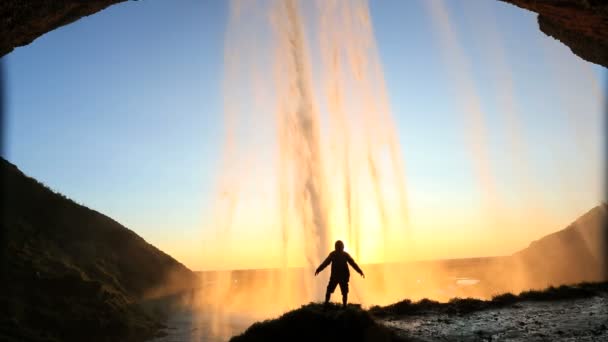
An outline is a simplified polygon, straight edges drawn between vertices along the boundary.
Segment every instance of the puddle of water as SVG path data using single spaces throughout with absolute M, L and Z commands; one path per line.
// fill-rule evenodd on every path
M 475 285 L 479 283 L 480 281 L 479 279 L 465 278 L 457 278 L 456 283 L 457 285 L 462 286 L 466 286 Z

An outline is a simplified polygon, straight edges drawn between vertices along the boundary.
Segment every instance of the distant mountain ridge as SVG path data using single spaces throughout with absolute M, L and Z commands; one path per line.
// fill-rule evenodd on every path
M 516 253 L 511 256 L 525 274 L 528 280 L 535 284 L 550 281 L 546 285 L 575 283 L 585 281 L 608 281 L 608 204 L 604 202 L 588 211 L 565 228 L 533 242 L 526 248 Z
M 0 162 L 0 179 L 2 186 L 2 289 L 0 293 L 0 314 L 5 317 L 0 324 L 0 340 L 85 340 L 92 341 L 141 340 L 154 334 L 160 326 L 156 319 L 145 313 L 138 304 L 147 297 L 169 295 L 195 287 L 198 278 L 192 271 L 136 234 L 105 215 L 78 204 L 25 175 L 14 165 L 3 159 Z

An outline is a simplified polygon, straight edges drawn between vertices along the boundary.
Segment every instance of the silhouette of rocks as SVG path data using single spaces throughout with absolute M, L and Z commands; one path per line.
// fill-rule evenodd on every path
M 326 306 L 319 304 L 311 303 L 300 308 L 286 313 L 276 319 L 255 323 L 242 334 L 232 338 L 230 342 L 279 341 L 324 341 L 333 342 L 337 341 L 360 342 L 366 341 L 389 342 L 406 341 L 410 339 L 399 338 L 392 332 L 375 321 L 370 314 L 356 305 L 349 305 L 345 310 L 334 304 Z
M 540 30 L 547 35 L 553 37 L 569 47 L 576 55 L 590 62 L 608 67 L 608 3 L 604 0 L 500 0 L 531 11 L 538 13 L 538 22 Z
M 59 27 L 69 24 L 85 16 L 91 15 L 108 7 L 109 6 L 127 0 L 55 0 L 51 1 L 45 0 L 5 0 L 0 3 L 0 44 L 0 57 L 4 56 L 17 47 L 27 45 L 40 36 Z
M 537 13 L 539 26 L 541 31 L 565 44 L 578 56 L 588 61 L 608 67 L 608 3 L 602 0 L 500 0 Z M 15 0 L 0 1 L 0 58 L 17 47 L 26 45 L 45 33 L 102 10 L 112 5 L 127 0 L 56 0 L 52 1 L 38 0 L 23 1 Z

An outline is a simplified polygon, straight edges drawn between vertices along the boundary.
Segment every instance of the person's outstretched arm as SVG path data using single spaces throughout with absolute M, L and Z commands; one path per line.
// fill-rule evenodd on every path
M 365 278 L 365 276 L 363 272 L 354 260 L 349 254 L 347 260 L 347 261 L 353 268 L 356 271 L 364 278 Z
M 315 272 L 315 276 L 319 273 L 326 267 L 330 264 L 332 260 L 331 261 L 332 253 L 330 253 L 326 259 L 322 262 L 316 270 Z

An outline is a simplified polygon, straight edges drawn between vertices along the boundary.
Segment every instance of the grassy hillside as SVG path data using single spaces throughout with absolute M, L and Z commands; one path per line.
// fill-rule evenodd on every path
M 155 333 L 161 325 L 140 308 L 141 301 L 149 296 L 171 294 L 194 286 L 196 278 L 191 271 L 168 255 L 149 244 L 136 234 L 110 218 L 76 203 L 62 195 L 54 192 L 35 180 L 26 176 L 13 165 L 2 159 L 0 163 L 0 180 L 2 187 L 2 290 L 0 294 L 0 314 L 8 319 L 2 319 L 0 325 L 0 340 L 96 340 L 100 341 L 141 340 Z
M 565 228 L 531 243 L 530 246 L 516 253 L 512 257 L 516 267 L 524 272 L 524 276 L 534 287 L 543 287 L 549 285 L 573 283 L 585 281 L 604 281 L 608 279 L 608 204 L 604 203 L 593 208 Z

